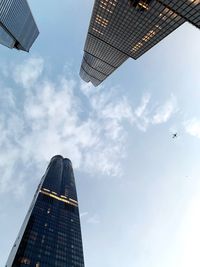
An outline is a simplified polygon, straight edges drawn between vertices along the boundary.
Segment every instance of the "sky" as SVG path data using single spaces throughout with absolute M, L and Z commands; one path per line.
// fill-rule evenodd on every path
M 200 184 L 199 180 L 200 168 L 199 160 L 200 142 L 200 108 L 199 103 L 200 93 L 199 70 L 200 55 L 199 51 L 200 31 L 193 26 L 186 23 L 136 61 L 130 59 L 117 70 L 100 87 L 95 87 L 80 80 L 79 73 L 83 50 L 93 4 L 92 0 L 77 1 L 53 0 L 28 0 L 40 31 L 40 34 L 29 54 L 0 46 L 1 63 L 0 68 L 0 197 L 0 266 L 4 266 L 39 182 L 52 156 L 60 154 L 71 159 L 74 169 L 78 194 L 85 262 L 86 267 L 134 267 L 175 267 L 200 266 L 199 250 L 200 246 Z M 178 133 L 177 139 L 171 138 L 174 132 Z

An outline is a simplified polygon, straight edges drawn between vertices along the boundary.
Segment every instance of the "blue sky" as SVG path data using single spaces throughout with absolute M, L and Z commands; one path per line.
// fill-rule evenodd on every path
M 79 199 L 85 260 L 85 266 L 125 267 L 174 267 L 199 266 L 200 210 L 199 156 L 200 146 L 200 113 L 199 100 L 200 94 L 199 71 L 200 55 L 199 51 L 200 33 L 198 29 L 188 24 L 182 26 L 142 57 L 136 61 L 130 59 L 124 64 L 97 89 L 81 81 L 78 74 L 83 53 L 83 48 L 93 4 L 92 0 L 78 1 L 47 1 L 31 0 L 29 2 L 40 31 L 40 35 L 29 54 L 1 47 L 0 86 L 1 90 L 0 99 L 0 168 L 1 172 L 0 185 L 0 219 L 1 223 L 0 234 L 0 266 L 4 266 L 11 248 L 21 225 L 39 181 L 51 157 L 56 154 L 71 158 L 74 166 Z M 178 139 L 172 139 L 172 133 L 178 131 Z

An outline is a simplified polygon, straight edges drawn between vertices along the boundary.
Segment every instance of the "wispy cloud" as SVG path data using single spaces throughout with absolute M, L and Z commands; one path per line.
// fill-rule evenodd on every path
M 188 120 L 184 123 L 185 129 L 185 131 L 189 134 L 198 138 L 200 138 L 200 120 L 196 118 L 192 118 L 194 119 Z
M 25 88 L 31 87 L 37 80 L 42 73 L 44 65 L 44 62 L 42 58 L 38 58 L 34 57 L 27 60 L 21 64 L 16 66 L 13 73 L 13 77 L 16 83 L 22 84 Z
M 146 116 L 147 114 L 146 115 L 147 111 L 147 107 L 150 101 L 150 94 L 146 94 L 142 97 L 140 105 L 136 108 L 135 113 L 136 117 L 140 118 Z
M 137 126 L 140 130 L 145 132 L 149 126 L 156 124 L 160 124 L 165 123 L 177 112 L 177 104 L 176 99 L 174 95 L 171 95 L 169 99 L 161 105 L 157 105 L 157 107 L 152 106 L 150 94 L 146 94 L 142 97 L 140 105 L 139 105 L 136 109 L 134 113 L 135 117 L 135 122 Z
M 124 157 L 124 145 L 126 132 L 124 122 L 130 123 L 131 119 L 131 107 L 125 98 L 122 100 L 118 97 L 111 94 L 108 96 L 104 90 L 97 90 L 96 93 L 88 94 L 84 91 L 84 85 L 77 84 L 74 80 L 66 79 L 62 74 L 57 81 L 47 78 L 43 78 L 44 61 L 40 58 L 31 58 L 15 68 L 13 72 L 13 78 L 15 82 L 15 88 L 2 88 L 1 98 L 0 96 L 1 105 L 0 128 L 1 132 L 0 141 L 0 166 L 1 170 L 0 189 L 1 192 L 12 190 L 19 182 L 20 177 L 28 174 L 23 172 L 35 173 L 39 172 L 40 166 L 49 161 L 50 157 L 56 154 L 61 154 L 72 159 L 74 167 L 88 173 L 96 174 L 100 174 L 112 176 L 119 175 L 121 171 L 120 159 Z M 16 87 L 20 87 L 21 95 L 20 101 L 18 101 L 16 91 Z M 24 187 L 22 182 L 20 188 L 15 191 L 21 194 Z M 87 108 L 85 105 L 83 98 L 87 99 Z M 75 96 L 78 89 L 80 97 Z
M 176 100 L 174 96 L 175 95 L 172 95 L 169 100 L 166 101 L 166 103 L 164 103 L 164 105 L 158 107 L 153 116 L 152 120 L 152 124 L 160 124 L 165 122 L 169 120 L 172 115 L 177 111 L 177 105 Z
M 142 130 L 146 130 L 149 125 L 166 122 L 173 115 L 173 109 L 168 102 L 163 107 L 159 107 L 153 114 L 148 107 L 150 104 L 150 95 L 146 95 L 142 97 L 141 104 L 134 110 L 125 95 L 122 98 L 113 87 L 106 91 L 102 86 L 94 89 L 90 84 L 80 83 L 61 75 L 57 78 L 52 79 L 48 77 L 48 73 L 44 78 L 45 64 L 43 58 L 31 58 L 21 64 L 16 66 L 13 72 L 13 80 L 15 84 L 14 88 L 7 88 L 6 84 L 1 88 L 0 105 L 1 114 L 0 117 L 0 128 L 1 132 L 0 141 L 0 165 L 1 171 L 0 188 L 0 192 L 12 190 L 17 184 L 21 184 L 16 192 L 21 195 L 26 185 L 24 177 L 29 173 L 41 173 L 41 166 L 48 162 L 51 157 L 56 154 L 61 154 L 72 159 L 74 168 L 91 174 L 95 176 L 98 174 L 114 176 L 122 174 L 121 160 L 126 154 L 126 146 L 127 126 L 135 126 Z M 20 100 L 17 92 L 20 86 Z
M 83 218 L 86 223 L 91 224 L 98 224 L 100 223 L 100 219 L 98 214 L 95 214 L 91 215 L 87 212 L 84 212 L 80 214 L 80 217 Z

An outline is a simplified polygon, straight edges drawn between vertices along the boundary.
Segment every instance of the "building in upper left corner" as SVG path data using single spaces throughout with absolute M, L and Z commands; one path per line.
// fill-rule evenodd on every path
M 0 44 L 1 44 L 10 48 L 14 48 L 28 52 L 39 34 L 39 31 L 28 4 L 27 0 L 0 0 Z

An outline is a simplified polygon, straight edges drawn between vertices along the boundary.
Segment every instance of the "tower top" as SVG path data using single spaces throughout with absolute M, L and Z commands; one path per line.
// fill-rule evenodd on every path
M 56 155 L 52 157 L 51 160 L 53 160 L 57 158 L 58 160 L 59 158 L 63 160 L 68 161 L 71 163 L 71 160 L 69 158 L 65 158 L 61 155 Z

